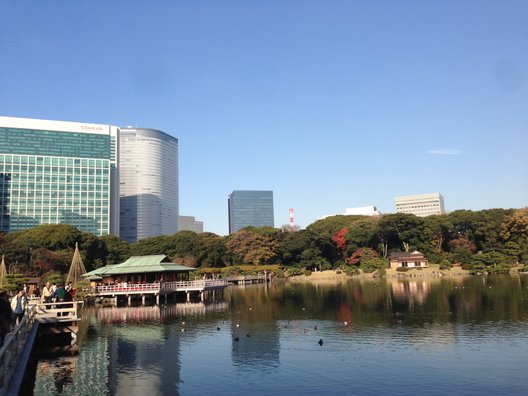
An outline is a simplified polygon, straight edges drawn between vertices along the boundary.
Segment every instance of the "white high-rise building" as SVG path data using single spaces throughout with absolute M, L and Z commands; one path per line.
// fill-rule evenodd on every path
M 413 195 L 401 196 L 395 198 L 396 213 L 406 213 L 413 214 L 420 217 L 425 217 L 431 215 L 445 214 L 444 201 L 443 196 L 439 193 L 432 193 L 428 194 Z
M 345 210 L 345 215 L 352 215 L 371 216 L 379 216 L 382 214 L 377 210 L 376 206 L 365 206 L 367 207 L 363 207 L 347 208 Z
M 130 243 L 148 237 L 173 234 L 178 231 L 179 207 L 178 140 L 159 130 L 127 127 L 120 130 L 120 238 Z

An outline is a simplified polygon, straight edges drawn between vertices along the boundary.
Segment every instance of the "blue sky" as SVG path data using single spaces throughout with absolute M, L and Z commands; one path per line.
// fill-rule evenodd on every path
M 288 208 L 295 208 L 296 223 L 304 227 L 323 215 L 343 213 L 347 207 L 375 205 L 384 213 L 393 212 L 395 195 L 442 192 L 447 210 L 524 207 L 528 202 L 528 1 L 200 1 L 3 1 L 0 5 L 0 115 L 158 128 L 180 139 L 180 213 L 204 221 L 205 230 L 227 235 L 227 194 L 236 189 L 274 190 L 276 227 L 288 223 Z

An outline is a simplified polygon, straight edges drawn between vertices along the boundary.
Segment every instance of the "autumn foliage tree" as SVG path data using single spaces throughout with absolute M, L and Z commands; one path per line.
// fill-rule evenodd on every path
M 233 235 L 226 243 L 227 249 L 234 254 L 239 257 L 242 263 L 250 263 L 255 265 L 272 263 L 277 257 L 278 242 L 268 236 L 253 232 L 249 230 L 241 230 Z
M 345 251 L 347 243 L 346 238 L 347 233 L 349 232 L 349 228 L 348 227 L 344 227 L 341 229 L 332 236 L 332 240 L 333 242 L 336 246 L 338 250 L 342 253 Z

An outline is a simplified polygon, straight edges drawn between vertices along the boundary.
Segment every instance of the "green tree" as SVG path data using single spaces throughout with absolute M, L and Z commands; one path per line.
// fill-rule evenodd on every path
M 230 254 L 225 243 L 225 239 L 213 233 L 206 232 L 197 235 L 198 244 L 197 245 L 197 267 L 224 267 L 230 263 Z
M 12 235 L 14 241 L 18 241 L 29 247 L 42 247 L 51 250 L 56 250 L 76 247 L 75 243 L 81 240 L 81 232 L 75 227 L 71 225 L 61 224 L 45 224 L 37 227 L 16 233 Z
M 425 218 L 424 220 L 427 231 L 427 235 L 430 235 L 430 244 L 431 250 L 438 254 L 442 253 L 442 251 L 446 251 L 448 246 L 447 245 L 452 238 L 453 225 L 448 216 L 444 215 L 433 215 Z
M 357 216 L 340 215 L 332 216 L 319 220 L 311 224 L 306 229 L 324 238 L 329 239 L 337 232 L 345 227 L 349 227 L 355 222 L 359 220 L 363 220 L 366 216 Z
M 430 238 L 425 227 L 425 221 L 421 218 L 411 214 L 401 213 L 396 213 L 383 216 L 378 223 L 378 230 L 377 235 L 383 246 L 383 255 L 385 258 L 390 250 L 402 250 L 408 251 L 415 249 L 424 250 L 427 246 L 427 242 Z
M 346 235 L 347 244 L 347 248 L 345 252 L 345 256 L 348 257 L 356 251 L 357 249 L 367 247 L 374 249 L 376 248 L 379 242 L 377 235 L 378 227 L 378 219 L 373 218 L 371 219 L 360 220 L 355 222 L 350 226 Z
M 112 264 L 116 264 L 121 263 L 127 260 L 131 255 L 131 250 L 130 245 L 126 242 L 115 236 L 112 235 L 100 236 L 99 239 L 104 247 L 104 255 L 106 259 L 104 263 L 105 265 Z
M 329 238 L 324 238 L 314 232 L 307 229 L 296 232 L 288 232 L 280 234 L 278 241 L 279 243 L 278 249 L 279 261 L 285 266 L 292 266 L 299 265 L 306 260 L 306 253 L 303 258 L 303 252 L 310 248 L 312 254 L 317 250 L 319 258 L 316 260 L 319 262 L 323 259 L 330 263 L 334 263 L 338 258 L 338 253 L 336 248 Z

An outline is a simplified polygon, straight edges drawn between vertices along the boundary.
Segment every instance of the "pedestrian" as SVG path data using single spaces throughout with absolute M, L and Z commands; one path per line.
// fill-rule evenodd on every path
M 47 282 L 43 288 L 42 290 L 41 297 L 41 303 L 49 303 L 51 302 L 52 294 L 51 286 L 50 282 Z
M 11 303 L 11 308 L 13 312 L 13 325 L 20 323 L 24 315 L 27 304 L 27 299 L 22 288 L 19 288 L 17 294 L 12 298 Z
M 11 306 L 9 302 L 8 296 L 6 291 L 2 291 L 0 294 L 0 347 L 3 345 L 4 339 L 6 335 L 10 332 L 12 319 L 12 311 Z

